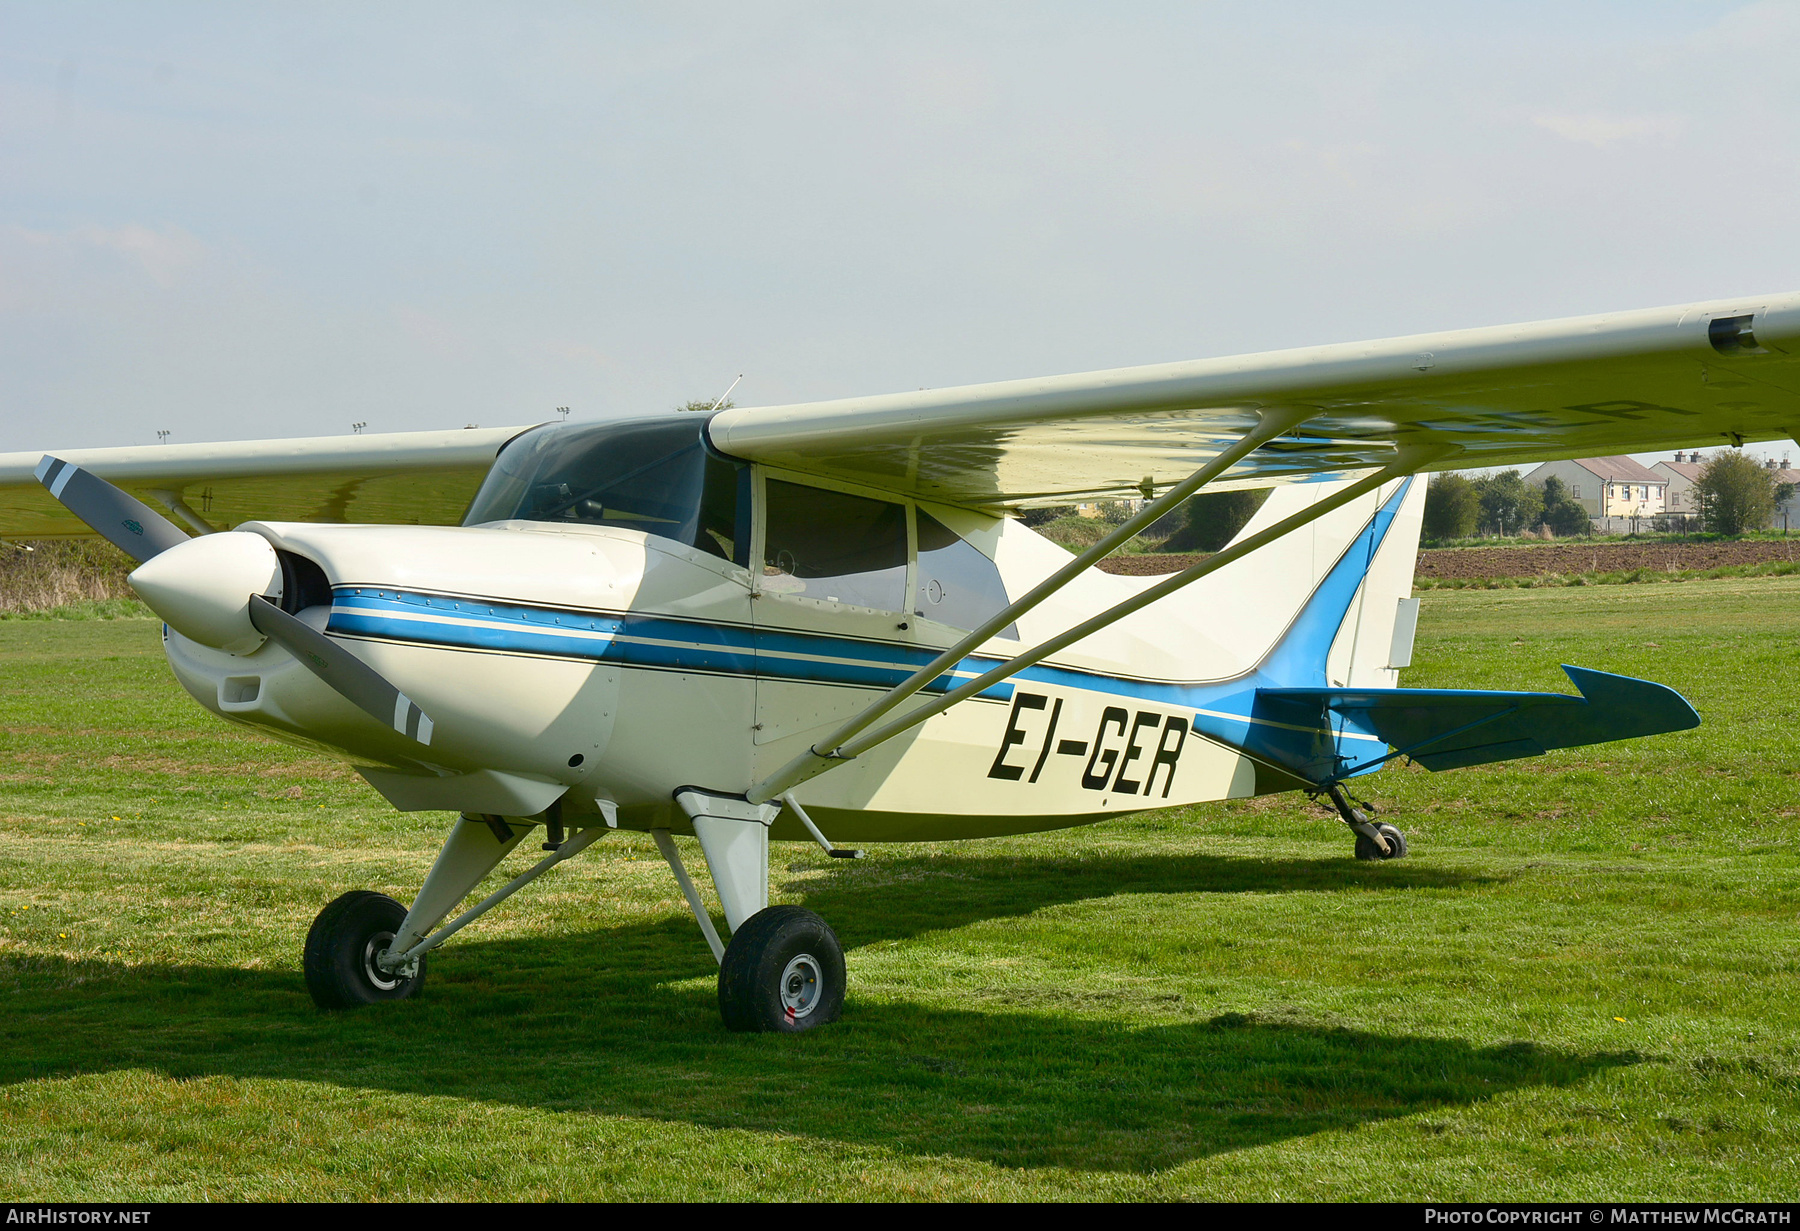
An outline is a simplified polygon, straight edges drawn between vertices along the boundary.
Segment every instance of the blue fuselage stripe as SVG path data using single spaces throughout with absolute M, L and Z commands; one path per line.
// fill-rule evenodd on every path
M 629 614 L 586 613 L 423 594 L 402 590 L 347 587 L 336 590 L 328 632 L 455 648 L 548 655 L 627 666 L 715 673 L 885 689 L 894 686 L 931 661 L 931 651 L 847 638 Z M 969 658 L 928 686 L 927 691 L 946 692 L 999 662 Z M 1003 683 L 980 694 L 983 699 L 1010 700 L 1012 685 Z
M 632 613 L 587 612 L 374 587 L 337 587 L 328 632 L 447 647 L 546 655 L 633 667 L 703 672 L 883 689 L 897 685 L 936 656 L 929 648 L 814 633 Z M 1364 527 L 1307 601 L 1292 626 L 1258 667 L 1233 680 L 1195 683 L 1138 679 L 1078 668 L 1038 664 L 1018 672 L 1011 681 L 1085 691 L 1128 700 L 1193 709 L 1195 729 L 1241 747 L 1250 730 L 1257 688 L 1309 686 L 1324 681 L 1325 659 L 1365 573 L 1400 508 L 1408 483 Z M 942 694 L 1001 663 L 998 657 L 971 655 L 926 688 Z M 981 699 L 1010 701 L 1014 684 L 1005 682 L 981 692 Z

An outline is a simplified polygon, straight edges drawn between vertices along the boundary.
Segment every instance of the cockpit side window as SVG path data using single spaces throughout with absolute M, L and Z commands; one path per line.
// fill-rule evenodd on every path
M 1005 608 L 1010 602 L 996 564 L 989 558 L 922 509 L 917 510 L 918 580 L 914 614 L 965 630 L 976 628 L 981 622 Z M 996 635 L 1018 639 L 1017 625 L 1010 625 Z
M 750 468 L 748 464 L 732 461 L 710 454 L 706 460 L 700 514 L 693 546 L 748 568 L 749 562 L 751 514 L 750 509 Z
M 615 526 L 677 541 L 719 557 L 748 566 L 747 466 L 712 455 L 702 444 L 698 417 L 664 417 L 569 427 L 558 425 L 537 429 L 513 441 L 502 452 L 464 519 L 464 525 L 516 520 Z
M 794 594 L 877 610 L 899 612 L 904 608 L 908 555 L 905 505 L 770 479 L 765 483 L 765 542 L 761 587 L 765 592 Z

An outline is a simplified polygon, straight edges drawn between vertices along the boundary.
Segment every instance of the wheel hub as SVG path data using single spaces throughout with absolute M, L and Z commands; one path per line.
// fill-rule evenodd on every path
M 811 1013 L 818 1004 L 823 991 L 823 981 L 820 963 L 810 954 L 800 954 L 789 961 L 783 971 L 779 983 L 782 1006 L 787 1015 L 796 1019 L 804 1017 Z
M 363 959 L 364 974 L 371 984 L 380 991 L 386 992 L 394 990 L 408 975 L 402 970 L 389 971 L 383 968 L 378 958 L 387 951 L 395 933 L 384 931 L 373 934 L 365 944 Z

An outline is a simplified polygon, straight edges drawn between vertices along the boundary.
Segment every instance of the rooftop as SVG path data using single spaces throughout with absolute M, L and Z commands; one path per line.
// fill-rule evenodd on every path
M 1587 459 L 1578 459 L 1573 463 L 1586 469 L 1604 481 L 1613 482 L 1648 483 L 1659 484 L 1668 482 L 1666 477 L 1657 474 L 1628 456 L 1621 455 Z

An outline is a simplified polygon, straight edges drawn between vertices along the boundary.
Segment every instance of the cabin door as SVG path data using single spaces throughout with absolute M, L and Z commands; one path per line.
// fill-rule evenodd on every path
M 910 541 L 908 508 L 902 503 L 765 476 L 760 491 L 761 527 L 753 604 L 758 673 L 754 735 L 759 769 L 771 768 L 797 755 L 920 665 L 908 612 Z

